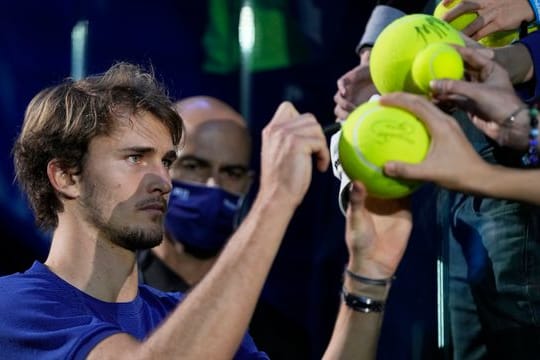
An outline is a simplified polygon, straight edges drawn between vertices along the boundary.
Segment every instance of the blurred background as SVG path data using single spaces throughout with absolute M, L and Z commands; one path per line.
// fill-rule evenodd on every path
M 117 61 L 128 61 L 151 68 L 168 89 L 172 99 L 204 94 L 223 99 L 247 117 L 254 142 L 254 154 L 260 151 L 260 133 L 281 101 L 290 100 L 302 112 L 312 112 L 324 126 L 333 122 L 333 99 L 337 79 L 359 62 L 354 50 L 376 0 L 156 0 L 152 1 L 128 0 L 21 0 L 2 2 L 0 12 L 0 212 L 0 275 L 23 271 L 34 261 L 46 259 L 51 235 L 35 229 L 32 215 L 14 180 L 11 147 L 21 127 L 26 105 L 40 89 L 59 83 L 66 78 L 102 72 Z M 334 323 L 346 254 L 343 238 L 344 219 L 337 206 L 338 183 L 330 172 L 315 175 L 308 194 L 295 215 L 268 279 L 251 327 L 252 334 L 259 347 L 275 359 L 318 359 L 325 348 Z M 436 309 L 436 272 L 437 240 L 435 235 L 434 191 L 426 186 L 414 195 L 413 202 L 417 225 L 390 297 L 383 329 L 379 359 L 429 359 L 438 357 Z M 253 167 L 258 170 L 258 156 L 254 155 Z

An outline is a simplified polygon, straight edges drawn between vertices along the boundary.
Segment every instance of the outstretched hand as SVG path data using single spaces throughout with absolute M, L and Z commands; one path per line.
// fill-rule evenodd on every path
M 377 93 L 370 74 L 369 59 L 369 54 L 370 50 L 364 50 L 361 56 L 360 64 L 349 71 L 339 78 L 337 82 L 338 89 L 334 97 L 335 104 L 334 113 L 337 119 L 345 120 L 353 110 L 361 104 L 369 100 L 371 96 Z
M 398 107 L 408 111 L 424 122 L 431 136 L 431 147 L 424 161 L 418 164 L 411 164 L 400 162 L 387 162 L 384 166 L 385 174 L 389 176 L 414 180 L 432 181 L 444 187 L 455 190 L 467 191 L 468 180 L 484 169 L 487 165 L 479 156 L 471 145 L 457 122 L 450 116 L 444 113 L 424 97 L 405 93 L 393 93 L 382 97 L 379 101 L 382 105 Z
M 525 21 L 529 22 L 534 20 L 534 13 L 527 0 L 468 0 L 462 1 L 444 15 L 442 20 L 451 21 L 465 13 L 476 12 L 479 16 L 465 28 L 461 31 L 465 34 L 472 37 L 473 39 L 478 40 L 494 32 L 519 29 L 521 22 Z M 455 0 L 442 0 L 445 5 L 452 4 Z
M 499 145 L 522 149 L 527 147 L 528 122 L 526 116 L 517 117 L 514 122 L 508 122 L 510 115 L 518 109 L 525 106 L 515 93 L 507 72 L 498 64 L 480 52 L 474 49 L 461 47 L 456 47 L 464 60 L 467 73 L 471 81 L 440 80 L 434 81 L 431 85 L 433 98 L 438 101 L 452 103 L 470 113 L 473 124 L 489 137 L 496 141 Z
M 351 185 L 350 194 L 350 201 L 347 211 L 346 240 L 350 256 L 348 269 L 367 277 L 375 279 L 389 278 L 394 274 L 406 248 L 412 227 L 412 217 L 407 198 L 397 199 L 378 199 L 368 197 L 364 185 L 355 180 Z

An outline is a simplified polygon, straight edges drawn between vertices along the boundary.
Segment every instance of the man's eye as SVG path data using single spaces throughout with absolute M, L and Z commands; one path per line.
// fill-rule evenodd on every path
M 129 155 L 127 159 L 128 159 L 128 161 L 134 164 L 137 164 L 141 162 L 142 158 L 142 156 L 138 154 L 134 155 Z
M 232 179 L 240 179 L 244 177 L 246 173 L 246 171 L 239 169 L 230 169 L 232 170 L 228 170 L 225 172 L 227 176 L 228 177 Z
M 163 165 L 168 169 L 170 169 L 172 165 L 173 161 L 174 160 L 167 159 L 163 159 L 165 160 L 162 160 Z
M 181 164 L 183 169 L 192 171 L 197 169 L 201 167 L 196 163 L 192 162 L 185 162 Z

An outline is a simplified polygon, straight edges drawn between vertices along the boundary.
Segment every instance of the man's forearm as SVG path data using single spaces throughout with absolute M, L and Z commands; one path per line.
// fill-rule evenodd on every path
M 494 60 L 507 70 L 513 84 L 519 84 L 528 81 L 532 78 L 534 67 L 531 55 L 526 46 L 520 43 L 516 43 L 508 46 L 497 48 L 494 51 L 495 56 Z
M 182 354 L 198 354 L 199 358 L 218 359 L 230 359 L 236 351 L 245 333 L 264 282 L 294 210 L 281 207 L 280 202 L 269 198 L 258 198 L 241 226 L 229 241 L 213 268 L 188 296 L 167 322 L 149 339 L 161 337 L 159 347 L 168 346 L 181 350 Z
M 342 300 L 333 334 L 330 343 L 324 356 L 324 360 L 343 359 L 356 359 L 363 360 L 374 359 L 376 356 L 378 343 L 383 316 L 383 312 L 370 312 L 366 313 L 354 310 L 345 304 Z M 366 296 L 373 299 L 381 301 L 386 301 L 389 290 L 385 287 L 361 284 L 352 280 L 348 277 L 345 277 L 344 284 L 344 288 L 352 294 Z
M 201 282 L 193 289 L 157 330 L 142 343 L 123 333 L 114 335 L 102 341 L 90 354 L 89 359 L 149 359 L 160 358 L 203 359 L 231 359 L 236 352 L 245 334 L 256 303 L 265 280 L 289 222 L 295 209 L 286 201 L 280 201 L 278 196 L 259 196 L 254 203 L 250 212 L 227 244 L 214 266 Z
M 470 192 L 486 196 L 531 203 L 540 205 L 540 186 L 538 180 L 540 177 L 540 169 L 517 169 L 494 165 L 488 165 L 483 173 L 483 177 L 469 176 L 470 182 L 467 187 Z

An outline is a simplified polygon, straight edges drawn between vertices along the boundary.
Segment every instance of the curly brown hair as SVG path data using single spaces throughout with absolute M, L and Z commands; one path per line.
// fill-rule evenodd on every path
M 23 126 L 13 148 L 16 177 L 22 189 L 27 195 L 35 215 L 37 225 L 46 230 L 53 229 L 58 225 L 58 212 L 63 211 L 63 205 L 48 179 L 47 168 L 49 161 L 54 160 L 63 168 L 68 169 L 73 173 L 81 173 L 89 143 L 96 136 L 110 134 L 115 128 L 121 115 L 149 112 L 158 118 L 170 131 L 174 146 L 178 145 L 182 134 L 182 120 L 173 108 L 172 103 L 164 89 L 156 80 L 153 73 L 145 71 L 138 66 L 126 63 L 120 63 L 113 66 L 102 75 L 88 77 L 78 81 L 67 80 L 61 84 L 41 91 L 31 101 L 26 110 Z

